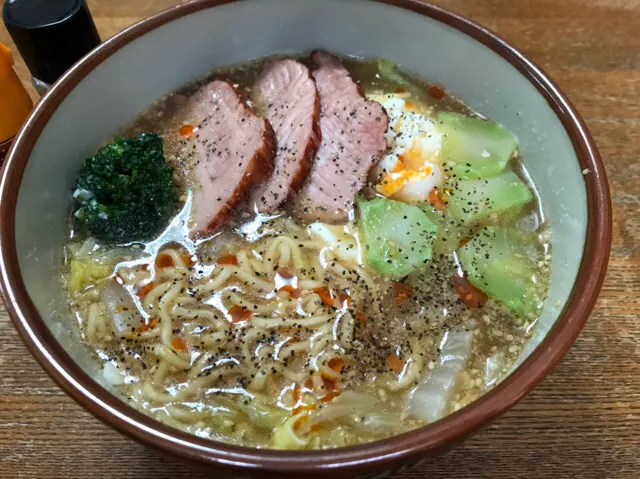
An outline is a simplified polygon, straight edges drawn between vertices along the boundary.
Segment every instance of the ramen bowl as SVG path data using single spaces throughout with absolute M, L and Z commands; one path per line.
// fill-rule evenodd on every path
M 140 22 L 105 42 L 66 73 L 37 106 L 17 137 L 3 168 L 0 196 L 2 287 L 9 314 L 29 350 L 62 389 L 106 424 L 136 440 L 162 452 L 234 477 L 319 477 L 329 473 L 337 477 L 380 477 L 440 454 L 494 420 L 530 392 L 564 356 L 586 322 L 604 278 L 611 241 L 611 206 L 603 163 L 585 125 L 565 96 L 537 66 L 491 32 L 459 16 L 417 0 L 249 0 L 243 1 L 205 0 L 183 4 Z M 80 165 L 106 140 L 158 98 L 215 68 L 280 53 L 301 53 L 321 49 L 358 57 L 391 59 L 405 69 L 444 87 L 471 107 L 500 122 L 518 136 L 528 171 L 537 187 L 552 234 L 551 288 L 536 330 L 510 374 L 499 385 L 469 405 L 425 427 L 389 439 L 355 447 L 308 452 L 288 452 L 232 446 L 191 435 L 165 425 L 132 408 L 102 381 L 89 351 L 74 336 L 60 278 L 70 190 Z

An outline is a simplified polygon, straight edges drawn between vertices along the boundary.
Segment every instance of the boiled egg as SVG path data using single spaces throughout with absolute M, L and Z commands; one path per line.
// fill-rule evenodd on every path
M 387 197 L 413 204 L 427 201 L 431 191 L 443 183 L 443 173 L 439 155 L 443 135 L 438 131 L 436 122 L 430 118 L 428 109 L 417 107 L 408 94 L 389 94 L 387 95 L 370 95 L 369 98 L 382 104 L 389 116 L 389 128 L 386 134 L 389 151 L 372 171 L 370 179 L 375 185 L 378 192 Z

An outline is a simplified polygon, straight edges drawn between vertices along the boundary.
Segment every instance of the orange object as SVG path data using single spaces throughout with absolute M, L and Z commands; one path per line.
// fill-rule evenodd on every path
M 298 432 L 304 424 L 305 423 L 309 420 L 309 415 L 305 415 L 301 417 L 294 423 L 293 428 L 294 431 Z M 314 424 L 309 428 L 309 432 L 318 432 L 320 427 L 319 424 Z M 302 411 L 297 411 L 295 410 L 291 412 L 294 416 L 297 414 L 301 412 Z
M 471 284 L 466 278 L 458 276 L 454 276 L 453 281 L 455 291 L 463 302 L 471 309 L 477 309 L 482 307 L 487 303 L 488 299 L 486 294 Z
M 33 107 L 33 103 L 27 92 L 20 81 L 12 67 L 14 63 L 13 57 L 9 48 L 0 43 L 0 144 L 14 137 L 24 122 L 29 113 Z
M 292 397 L 294 405 L 295 406 L 297 406 L 301 399 L 300 385 L 297 383 L 295 383 L 293 388 L 292 391 Z
M 191 125 L 183 125 L 179 130 L 179 134 L 184 137 L 189 138 L 193 136 L 195 131 L 195 128 Z
M 345 291 L 342 291 L 338 293 L 338 301 L 340 305 L 340 306 L 344 306 L 345 302 L 347 307 L 350 307 L 351 305 L 352 300 L 349 294 Z
M 341 394 L 337 391 L 332 391 L 324 395 L 320 400 L 321 402 L 326 403 L 331 401 Z
M 393 371 L 398 374 L 402 372 L 404 368 L 405 364 L 406 363 L 397 356 L 398 355 L 392 354 L 386 358 L 386 362 L 389 368 Z
M 187 268 L 191 268 L 193 266 L 197 263 L 196 258 L 195 256 L 187 255 L 183 255 L 182 258 L 184 263 Z
M 328 361 L 327 365 L 333 370 L 337 372 L 342 372 L 343 369 L 345 364 L 343 358 L 333 357 Z
M 162 269 L 174 266 L 174 262 L 173 258 L 170 254 L 166 253 L 160 253 L 156 258 L 155 260 L 155 264 L 156 268 Z
M 313 291 L 320 297 L 322 301 L 325 305 L 332 306 L 333 304 L 333 297 L 329 288 L 325 287 L 320 287 L 318 288 L 314 288 Z
M 443 87 L 442 87 L 438 85 L 430 85 L 432 86 L 428 87 L 427 92 L 431 98 L 435 99 L 436 100 L 441 100 L 445 98 L 446 94 L 446 92 Z
M 288 285 L 286 285 L 280 288 L 279 288 L 278 292 L 285 292 L 289 294 L 292 299 L 297 299 L 301 297 L 301 289 L 297 288 L 292 287 L 294 286 Z
M 172 344 L 172 348 L 177 352 L 182 352 L 186 351 L 187 347 L 187 343 L 184 339 L 175 337 L 177 338 L 173 338 L 171 344 Z
M 470 242 L 472 238 L 465 238 L 459 241 L 459 247 L 463 247 L 464 246 Z
M 156 285 L 152 280 L 151 282 L 150 282 L 139 287 L 136 292 L 136 295 L 141 298 L 145 297 Z
M 409 283 L 405 282 L 395 282 L 393 286 L 395 297 L 395 301 L 396 305 L 401 305 L 407 300 L 414 296 L 414 290 L 413 286 Z
M 137 328 L 135 332 L 138 333 L 143 333 L 149 331 L 154 328 L 158 325 L 158 321 L 154 318 L 151 318 L 148 323 L 144 323 L 139 327 Z
M 433 188 L 429 194 L 428 198 L 431 205 L 436 209 L 441 210 L 445 208 L 447 203 L 443 197 L 442 193 L 439 192 L 437 188 Z
M 238 261 L 236 255 L 232 254 L 226 254 L 219 257 L 218 256 L 216 263 L 219 265 L 238 265 Z
M 325 390 L 329 391 L 333 391 L 337 390 L 337 386 L 336 382 L 332 379 L 322 375 L 322 379 Z
M 277 268 L 277 273 L 281 278 L 285 280 L 289 280 L 295 278 L 295 275 L 285 268 Z
M 229 311 L 233 325 L 240 322 L 248 321 L 252 316 L 252 312 L 247 308 L 243 306 L 238 305 L 234 305 Z

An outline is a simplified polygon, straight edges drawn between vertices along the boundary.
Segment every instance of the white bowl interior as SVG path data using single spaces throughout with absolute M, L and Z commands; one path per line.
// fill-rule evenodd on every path
M 541 195 L 552 232 L 552 276 L 549 296 L 536 333 L 520 359 L 531 353 L 552 327 L 567 300 L 577 275 L 584 248 L 587 210 L 585 185 L 574 149 L 559 119 L 536 88 L 503 58 L 477 41 L 438 21 L 389 5 L 360 0 L 247 0 L 197 12 L 162 26 L 140 37 L 115 53 L 84 78 L 63 101 L 46 126 L 33 148 L 19 192 L 16 219 L 16 238 L 20 266 L 28 292 L 39 313 L 64 347 L 87 372 L 96 373 L 96 367 L 88 352 L 72 334 L 70 312 L 65 308 L 59 279 L 69 202 L 68 195 L 80 165 L 108 138 L 133 119 L 151 102 L 191 80 L 204 75 L 214 68 L 282 52 L 306 52 L 318 48 L 350 55 L 389 58 L 422 77 L 441 84 L 483 114 L 498 121 L 517 134 L 525 159 L 525 164 Z

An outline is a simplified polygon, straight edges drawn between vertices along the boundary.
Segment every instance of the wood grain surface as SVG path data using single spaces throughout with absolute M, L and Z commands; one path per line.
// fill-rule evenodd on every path
M 595 311 L 568 356 L 539 387 L 489 429 L 442 457 L 419 469 L 396 476 L 403 479 L 432 478 L 586 478 L 640 479 L 640 0 L 438 0 L 434 3 L 476 20 L 501 35 L 544 68 L 574 102 L 588 124 L 604 157 L 613 196 L 614 220 L 614 241 L 608 275 Z M 56 387 L 26 350 L 2 308 L 0 322 L 0 478 L 77 478 L 108 479 L 131 478 L 200 478 L 206 476 L 183 465 L 165 460 L 154 452 L 123 437 L 92 417 Z M 138 20 L 172 5 L 172 0 L 94 0 L 89 3 L 103 40 Z M 16 68 L 24 83 L 29 83 L 28 72 L 19 58 Z M 0 41 L 13 47 L 6 31 L 0 26 Z

